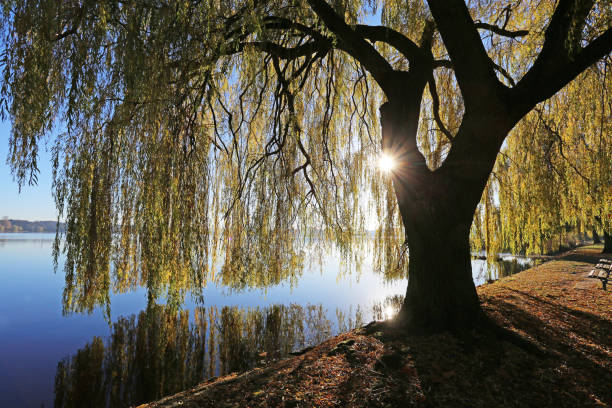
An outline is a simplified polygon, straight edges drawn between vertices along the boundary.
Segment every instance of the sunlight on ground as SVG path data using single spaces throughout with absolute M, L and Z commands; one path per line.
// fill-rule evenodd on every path
M 380 158 L 379 159 L 378 165 L 382 172 L 389 172 L 393 170 L 396 166 L 396 162 L 394 158 L 386 154 L 382 154 Z

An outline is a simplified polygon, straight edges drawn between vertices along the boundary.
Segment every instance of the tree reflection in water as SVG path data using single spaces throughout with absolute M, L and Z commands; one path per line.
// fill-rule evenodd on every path
M 143 403 L 186 389 L 207 378 L 247 369 L 287 355 L 291 351 L 319 343 L 332 335 L 335 330 L 322 305 L 303 306 L 292 304 L 246 309 L 237 307 L 209 308 L 195 308 L 192 320 L 188 310 L 179 311 L 163 305 L 152 305 L 138 315 L 120 318 L 113 324 L 111 337 L 105 341 L 97 337 L 70 357 L 64 359 L 58 363 L 55 381 L 55 407 L 119 407 Z M 362 311 L 358 308 L 354 314 L 337 312 L 339 329 L 349 330 L 363 323 Z

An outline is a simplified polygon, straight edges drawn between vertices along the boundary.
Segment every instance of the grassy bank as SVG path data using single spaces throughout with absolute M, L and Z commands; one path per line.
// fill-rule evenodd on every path
M 534 353 L 481 333 L 474 333 L 462 339 L 446 334 L 431 336 L 386 337 L 380 332 L 366 334 L 366 330 L 358 330 L 340 335 L 299 356 L 241 374 L 235 374 L 203 383 L 191 389 L 145 406 L 156 407 L 392 407 L 400 406 L 464 407 L 597 407 L 612 406 L 612 291 L 603 292 L 599 281 L 585 278 L 587 274 L 600 257 L 601 246 L 590 246 L 577 249 L 564 254 L 557 259 L 477 289 L 487 314 L 499 324 L 519 334 L 537 346 L 543 353 Z

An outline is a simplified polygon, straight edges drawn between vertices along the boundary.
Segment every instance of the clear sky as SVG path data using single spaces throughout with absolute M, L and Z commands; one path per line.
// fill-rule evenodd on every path
M 9 166 L 6 162 L 9 148 L 10 122 L 0 122 L 0 217 L 6 216 L 11 219 L 40 220 L 56 220 L 57 215 L 52 195 L 52 171 L 50 155 L 45 144 L 41 143 L 40 149 L 38 185 L 30 186 L 25 184 L 19 193 L 18 185 L 13 179 Z

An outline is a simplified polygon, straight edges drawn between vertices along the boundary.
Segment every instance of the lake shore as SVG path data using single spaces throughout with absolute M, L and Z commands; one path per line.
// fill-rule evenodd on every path
M 463 339 L 446 334 L 419 336 L 387 337 L 381 332 L 366 334 L 367 330 L 359 329 L 334 337 L 300 355 L 248 371 L 206 381 L 188 390 L 139 407 L 363 407 L 427 406 L 432 407 L 460 406 L 481 407 L 499 406 L 510 407 L 595 407 L 612 406 L 612 291 L 603 292 L 600 281 L 585 278 L 600 257 L 602 245 L 578 248 L 562 254 L 555 259 L 525 271 L 477 288 L 484 310 L 495 322 L 528 340 L 542 352 L 536 353 L 476 331 Z

